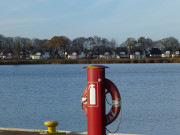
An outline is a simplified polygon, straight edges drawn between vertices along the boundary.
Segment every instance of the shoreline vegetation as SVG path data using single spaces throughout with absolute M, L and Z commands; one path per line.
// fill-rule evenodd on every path
M 180 63 L 180 58 L 146 58 L 144 59 L 48 59 L 32 60 L 33 59 L 25 60 L 0 60 L 0 65 L 15 65 L 32 64 L 111 64 L 116 63 L 116 64 L 120 63 L 124 64 L 122 63 Z

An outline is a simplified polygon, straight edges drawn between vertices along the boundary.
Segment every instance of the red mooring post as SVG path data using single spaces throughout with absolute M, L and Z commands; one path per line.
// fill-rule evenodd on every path
M 109 68 L 105 66 L 95 65 L 90 65 L 83 68 L 87 68 L 87 121 L 88 135 L 104 135 L 106 134 L 105 125 L 105 86 L 105 68 Z

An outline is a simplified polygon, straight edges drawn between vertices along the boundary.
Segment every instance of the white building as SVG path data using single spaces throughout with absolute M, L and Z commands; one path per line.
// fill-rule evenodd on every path
M 72 54 L 68 55 L 68 59 L 77 59 L 78 57 L 77 52 L 73 52 Z
M 35 54 L 31 54 L 30 57 L 32 59 L 42 59 L 41 52 L 36 52 Z
M 180 57 L 180 51 L 175 51 L 172 55 L 173 58 L 178 57 Z
M 162 53 L 162 57 L 167 57 L 168 58 L 172 56 L 171 53 L 171 51 L 164 51 L 166 52 Z

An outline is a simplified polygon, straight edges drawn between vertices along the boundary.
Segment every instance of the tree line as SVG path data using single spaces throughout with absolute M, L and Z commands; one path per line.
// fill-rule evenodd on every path
M 115 39 L 108 40 L 107 38 L 102 38 L 97 36 L 89 37 L 79 37 L 72 40 L 65 36 L 55 36 L 50 39 L 51 40 L 45 39 L 40 39 L 36 38 L 34 39 L 19 37 L 6 37 L 2 35 L 0 35 L 0 53 L 2 53 L 6 51 L 11 51 L 14 57 L 14 58 L 18 58 L 19 53 L 22 52 L 26 55 L 32 53 L 39 51 L 43 53 L 44 52 L 49 52 L 52 59 L 53 58 L 62 58 L 66 57 L 67 54 L 71 54 L 75 52 L 79 55 L 83 52 L 86 56 L 87 57 L 91 57 L 94 55 L 103 55 L 107 52 L 112 55 L 115 51 L 117 54 L 124 49 L 129 53 L 130 53 L 134 50 L 138 50 L 147 52 L 151 50 L 151 49 L 155 47 L 158 48 L 163 51 L 163 50 L 168 49 L 173 50 L 180 47 L 179 41 L 176 38 L 172 37 L 165 38 L 157 41 L 153 41 L 152 39 L 143 37 L 139 37 L 137 40 L 133 38 L 127 38 L 127 40 L 120 44 L 117 43 Z

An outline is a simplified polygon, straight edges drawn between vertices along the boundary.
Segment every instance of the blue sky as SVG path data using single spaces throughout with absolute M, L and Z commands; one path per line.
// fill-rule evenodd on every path
M 104 37 L 110 39 L 114 38 L 117 42 L 119 44 L 125 41 L 128 37 L 132 37 L 137 39 L 141 36 L 152 39 L 153 40 L 157 40 L 168 37 L 173 36 L 180 41 L 180 0 L 0 0 L 0 34 L 3 34 L 5 36 L 18 36 L 31 38 L 50 39 L 54 36 L 66 36 L 72 39 L 83 36 L 83 37 L 96 36 Z

